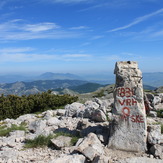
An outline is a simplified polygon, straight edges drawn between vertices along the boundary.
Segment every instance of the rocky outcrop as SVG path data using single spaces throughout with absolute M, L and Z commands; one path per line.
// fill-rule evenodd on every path
M 112 105 L 112 100 L 101 100 L 97 98 L 95 98 L 94 101 L 86 101 L 84 104 L 76 103 L 66 105 L 65 107 L 66 113 L 65 111 L 65 116 L 74 117 L 88 118 L 96 122 L 103 122 L 107 121 L 108 112 L 111 111 L 110 109 Z
M 108 147 L 114 148 L 122 150 L 133 151 L 141 152 L 139 151 L 145 152 L 147 149 L 146 145 L 147 133 L 146 129 L 147 127 L 146 120 L 146 116 L 144 102 L 144 98 L 142 83 L 142 74 L 138 67 L 137 63 L 128 61 L 129 62 L 117 62 L 116 64 L 114 73 L 116 74 L 116 83 L 114 91 L 114 101 L 113 116 L 114 118 L 111 124 L 110 129 L 110 136 L 109 140 Z

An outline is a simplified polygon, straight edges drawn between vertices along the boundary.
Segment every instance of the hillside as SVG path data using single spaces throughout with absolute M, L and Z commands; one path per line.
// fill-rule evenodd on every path
M 4 84 L 0 84 L 0 94 L 9 95 L 9 94 L 24 95 L 34 94 L 36 93 L 59 88 L 67 88 L 71 86 L 76 86 L 81 85 L 87 83 L 86 81 L 78 80 L 37 80 L 39 81 L 27 82 L 19 82 Z

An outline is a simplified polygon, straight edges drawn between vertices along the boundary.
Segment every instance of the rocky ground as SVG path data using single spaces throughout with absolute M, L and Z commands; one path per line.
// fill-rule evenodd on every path
M 113 106 L 113 99 L 111 94 L 109 99 L 102 99 L 94 98 L 93 100 L 87 101 L 84 104 L 76 102 L 70 105 L 66 105 L 64 109 L 51 110 L 38 114 L 31 114 L 23 115 L 16 119 L 6 119 L 0 122 L 0 133 L 6 129 L 10 128 L 14 125 L 21 126 L 22 124 L 26 127 L 26 131 L 22 130 L 12 130 L 5 136 L 0 136 L 0 162 L 5 163 L 28 163 L 32 162 L 39 163 L 100 163 L 146 163 L 144 162 L 153 163 L 163 163 L 163 134 L 161 134 L 161 125 L 163 125 L 163 118 L 157 117 L 157 110 L 163 108 L 163 94 L 159 93 L 155 95 L 148 93 L 147 96 L 151 106 L 152 110 L 147 118 L 148 130 L 147 145 L 149 150 L 145 153 L 137 153 L 126 151 L 119 151 L 107 148 L 109 135 L 109 124 L 112 119 L 112 115 L 111 111 Z M 50 140 L 50 146 L 31 148 L 26 148 L 25 145 L 27 140 L 36 138 L 40 135 L 48 136 L 50 134 L 56 135 L 58 132 L 60 135 Z M 78 137 L 78 141 L 72 144 L 72 138 Z M 66 135 L 62 133 L 68 133 Z

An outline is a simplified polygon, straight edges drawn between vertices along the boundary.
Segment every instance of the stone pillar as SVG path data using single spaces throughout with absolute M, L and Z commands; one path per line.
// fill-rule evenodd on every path
M 114 72 L 116 75 L 116 82 L 114 92 L 114 107 L 112 111 L 114 117 L 110 125 L 110 134 L 108 146 L 109 148 L 113 148 L 121 150 L 138 152 L 142 152 L 146 151 L 146 145 L 147 133 L 146 116 L 143 96 L 142 75 L 142 74 L 138 67 L 137 62 L 132 61 L 129 61 L 125 62 L 118 62 L 116 63 Z

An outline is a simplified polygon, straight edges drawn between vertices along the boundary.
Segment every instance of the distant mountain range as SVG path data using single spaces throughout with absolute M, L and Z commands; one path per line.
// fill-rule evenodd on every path
M 71 94 L 71 95 L 87 93 L 93 92 L 100 88 L 107 86 L 105 85 L 104 85 L 96 83 L 88 83 L 87 81 L 79 80 L 37 80 L 39 81 L 25 82 L 18 82 L 12 83 L 0 84 L 0 94 L 8 95 L 12 94 L 22 96 L 20 95 L 25 95 L 34 94 L 50 90 L 54 91 L 54 93 L 61 94 Z M 157 88 L 149 86 L 148 85 L 144 85 L 144 89 L 149 90 L 153 90 Z
M 102 85 L 109 84 L 114 84 L 115 82 L 115 75 L 110 73 L 106 74 L 97 75 L 97 74 L 84 75 L 82 76 L 69 73 L 57 73 L 47 72 L 38 76 L 32 76 L 14 75 L 0 75 L 0 83 L 6 83 L 23 82 L 31 82 L 41 80 L 80 80 L 89 82 L 93 83 L 104 84 Z M 150 86 L 157 87 L 163 86 L 163 72 L 155 72 L 153 73 L 143 73 L 143 83 Z
M 37 80 L 39 81 L 27 82 L 19 82 L 4 84 L 0 84 L 0 94 L 9 95 L 9 94 L 22 95 L 26 95 L 33 94 L 49 90 L 53 90 L 58 89 L 58 88 L 63 89 L 75 86 L 78 86 L 87 83 L 86 81 L 78 80 Z

